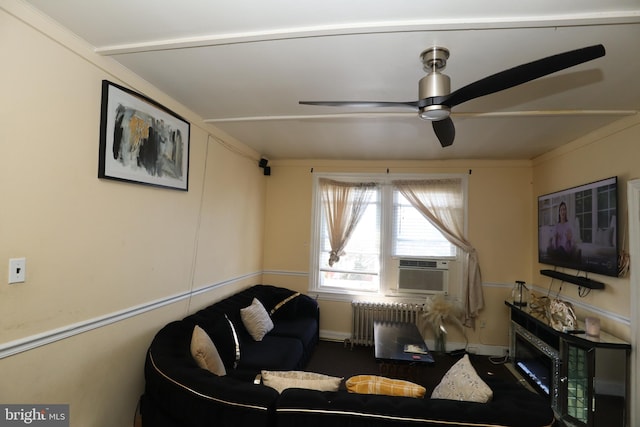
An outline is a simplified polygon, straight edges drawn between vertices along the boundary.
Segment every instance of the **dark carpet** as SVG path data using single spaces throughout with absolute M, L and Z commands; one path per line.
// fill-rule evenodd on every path
M 352 349 L 349 345 L 345 346 L 342 342 L 320 341 L 305 370 L 344 378 L 345 380 L 354 375 L 367 374 L 394 377 L 410 380 L 425 387 L 428 394 L 436 387 L 446 372 L 460 359 L 463 355 L 437 354 L 433 353 L 435 363 L 430 365 L 422 365 L 414 367 L 410 370 L 399 368 L 391 372 L 381 371 L 381 367 L 375 361 L 373 347 L 356 346 Z M 470 354 L 469 357 L 472 364 L 481 378 L 495 378 L 507 381 L 519 382 L 502 362 L 502 359 Z

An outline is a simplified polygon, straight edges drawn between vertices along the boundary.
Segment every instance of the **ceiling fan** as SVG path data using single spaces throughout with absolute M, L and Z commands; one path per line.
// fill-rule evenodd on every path
M 398 102 L 376 101 L 299 101 L 299 104 L 325 106 L 382 107 L 407 107 L 418 110 L 420 118 L 431 121 L 434 131 L 442 146 L 447 147 L 453 143 L 455 136 L 455 128 L 450 116 L 451 108 L 467 101 L 507 89 L 582 63 L 604 56 L 605 52 L 604 46 L 599 44 L 565 52 L 514 67 L 489 76 L 450 92 L 450 78 L 440 72 L 446 67 L 446 62 L 449 57 L 449 50 L 443 47 L 433 47 L 422 52 L 420 56 L 422 60 L 424 69 L 428 74 L 419 81 L 419 97 L 418 101 Z

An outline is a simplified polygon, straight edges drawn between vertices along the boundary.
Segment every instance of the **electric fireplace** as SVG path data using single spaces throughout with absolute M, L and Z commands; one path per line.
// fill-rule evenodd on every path
M 558 350 L 530 332 L 518 324 L 514 322 L 512 324 L 513 332 L 512 339 L 513 359 L 513 364 L 516 369 L 539 394 L 548 396 L 552 407 L 556 408 L 558 400 L 558 390 L 560 374 L 560 358 Z

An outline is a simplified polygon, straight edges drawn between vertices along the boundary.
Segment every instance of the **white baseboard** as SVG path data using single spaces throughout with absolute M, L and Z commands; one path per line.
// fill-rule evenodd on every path
M 344 342 L 346 340 L 351 338 L 351 334 L 349 333 L 321 329 L 319 333 L 320 333 L 320 339 L 328 341 Z

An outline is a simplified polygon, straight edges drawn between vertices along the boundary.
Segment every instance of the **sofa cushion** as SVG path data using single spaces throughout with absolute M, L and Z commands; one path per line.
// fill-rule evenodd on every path
M 196 325 L 193 330 L 190 349 L 192 355 L 198 366 L 220 376 L 226 375 L 226 370 L 215 345 L 207 333 L 200 327 Z
M 261 370 L 263 384 L 274 389 L 280 393 L 285 389 L 290 388 L 299 388 L 323 391 L 338 391 L 342 378 L 325 375 L 317 373 L 301 371 L 275 371 Z
M 474 402 L 485 403 L 491 400 L 493 393 L 491 389 L 478 375 L 471 363 L 467 354 L 452 366 L 432 392 L 431 399 L 445 399 Z
M 301 340 L 305 349 L 309 349 L 315 346 L 318 328 L 318 324 L 316 318 L 300 318 L 296 320 L 280 320 L 275 322 L 274 328 L 269 335 L 272 335 L 284 337 L 294 337 Z
M 304 353 L 301 341 L 295 338 L 274 336 L 269 334 L 261 341 L 246 340 L 242 343 L 239 369 L 247 371 L 252 371 L 257 375 L 262 369 L 269 370 L 293 370 L 301 368 L 302 357 Z
M 422 386 L 408 381 L 371 375 L 359 375 L 349 378 L 346 382 L 347 391 L 352 393 L 371 394 L 412 397 L 419 398 L 423 398 L 426 393 L 426 389 Z
M 251 305 L 240 310 L 241 317 L 243 324 L 251 336 L 256 341 L 261 341 L 265 335 L 273 329 L 274 325 L 268 313 L 262 304 L 257 298 L 253 298 Z

